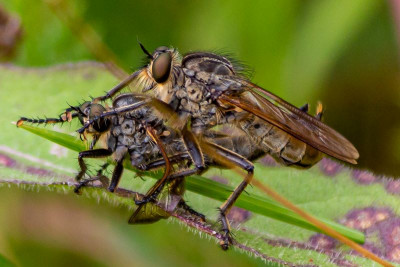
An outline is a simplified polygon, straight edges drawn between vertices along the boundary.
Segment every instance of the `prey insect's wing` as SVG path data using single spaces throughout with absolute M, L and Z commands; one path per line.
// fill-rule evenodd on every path
M 235 95 L 222 94 L 218 99 L 222 101 L 238 107 L 248 112 L 253 114 L 279 128 L 300 140 L 328 155 L 350 163 L 355 164 L 359 156 L 357 149 L 343 136 L 325 124 L 275 95 L 251 82 L 241 79 L 239 81 L 245 91 L 240 94 L 240 97 Z

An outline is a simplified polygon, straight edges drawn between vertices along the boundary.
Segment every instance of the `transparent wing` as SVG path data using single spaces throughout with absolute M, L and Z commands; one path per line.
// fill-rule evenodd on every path
M 347 139 L 330 127 L 282 99 L 257 85 L 248 81 L 240 79 L 239 81 L 243 86 L 244 91 L 239 96 L 235 94 L 229 94 L 230 90 L 220 96 L 218 100 L 231 104 L 251 113 L 286 132 L 300 140 L 326 154 L 349 163 L 356 164 L 359 154 L 357 150 Z

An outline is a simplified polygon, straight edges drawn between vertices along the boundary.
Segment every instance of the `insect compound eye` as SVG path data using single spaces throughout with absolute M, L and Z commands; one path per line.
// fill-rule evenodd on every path
M 92 119 L 96 117 L 96 116 L 100 116 L 105 110 L 105 109 L 102 105 L 98 104 L 92 104 L 90 109 L 89 118 Z
M 88 113 L 90 109 L 89 108 L 91 104 L 89 101 L 87 101 L 85 102 L 79 106 L 78 118 L 82 125 L 84 125 L 84 118 L 86 118 L 88 117 Z
M 168 52 L 164 52 L 166 53 L 162 53 L 153 61 L 152 70 L 152 75 L 154 79 L 157 83 L 161 83 L 166 82 L 170 74 L 171 69 L 172 57 L 170 53 Z
M 158 47 L 155 51 L 156 52 L 163 53 L 167 51 L 168 50 L 170 49 L 166 46 L 162 46 Z
M 91 102 L 90 101 L 86 101 L 79 106 L 81 107 L 79 107 L 82 112 L 91 105 Z
M 110 125 L 109 120 L 104 118 L 102 118 L 93 123 L 93 129 L 99 132 L 102 132 L 107 131 Z M 106 110 L 102 105 L 98 104 L 92 104 L 90 108 L 89 117 L 90 120 L 95 118 L 105 112 Z

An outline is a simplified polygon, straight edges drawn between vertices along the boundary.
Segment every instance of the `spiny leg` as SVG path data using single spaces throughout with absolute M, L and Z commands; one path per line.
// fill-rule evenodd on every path
M 185 176 L 177 177 L 173 179 L 172 180 L 170 175 L 169 182 L 170 180 L 169 189 L 169 194 L 172 195 L 176 195 L 183 196 L 185 189 L 184 183 L 185 181 Z M 201 221 L 205 222 L 206 220 L 205 215 L 202 214 L 198 212 L 189 206 L 182 197 L 178 204 L 178 207 L 185 211 L 187 213 L 196 217 L 200 218 Z M 182 160 L 186 159 L 186 156 L 182 154 Z
M 202 213 L 198 212 L 189 206 L 184 199 L 181 199 L 178 205 L 184 210 L 190 214 L 194 216 L 198 217 L 202 220 L 200 221 L 206 222 L 206 217 Z
M 155 160 L 147 164 L 140 166 L 140 170 L 143 171 L 147 171 L 156 169 L 165 166 L 165 162 L 164 158 L 160 158 L 162 159 Z M 190 155 L 185 152 L 181 153 L 179 153 L 175 155 L 169 157 L 169 162 L 172 164 L 179 163 L 185 160 L 186 160 L 190 159 Z
M 160 193 L 164 187 L 166 183 L 171 170 L 171 165 L 167 154 L 165 150 L 165 148 L 161 141 L 157 135 L 155 130 L 151 127 L 147 126 L 146 129 L 147 133 L 157 145 L 161 153 L 165 163 L 165 170 L 163 175 L 161 179 L 158 180 L 146 194 L 144 198 L 141 200 L 135 200 L 135 204 L 139 206 L 129 220 L 129 224 L 130 223 L 134 222 L 135 218 L 140 211 L 144 205 L 150 201 L 155 201 L 155 200 Z
M 113 171 L 112 178 L 110 184 L 107 191 L 114 192 L 118 185 L 123 173 L 124 168 L 123 165 L 123 158 L 116 162 L 116 165 Z
M 102 113 L 101 115 L 95 117 L 85 124 L 85 125 L 76 131 L 81 134 L 85 131 L 85 130 L 96 122 L 97 122 L 101 119 L 120 114 L 135 110 L 149 104 L 152 100 L 151 98 L 150 98 L 139 101 L 135 102 L 135 103 L 118 108 L 116 108 L 110 111 Z
M 176 172 L 170 175 L 169 180 L 176 181 L 183 180 L 185 176 L 189 176 L 195 174 L 199 174 L 205 171 L 207 167 L 204 160 L 204 157 L 197 139 L 191 131 L 187 130 L 187 125 L 182 131 L 182 138 L 184 142 L 187 152 L 175 155 L 170 159 L 174 162 L 180 162 L 184 160 L 190 159 L 194 166 L 194 169 L 185 170 Z M 197 212 L 188 206 L 182 199 L 179 205 L 191 214 L 200 217 L 204 222 L 206 217 L 202 214 Z M 166 163 L 164 157 L 164 163 L 161 159 L 155 162 L 149 164 L 152 166 L 159 166 Z
M 154 129 L 150 127 L 146 127 L 147 134 L 148 134 L 157 145 L 158 146 L 163 158 L 165 165 L 165 170 L 162 178 L 156 182 L 154 186 L 148 191 L 144 200 L 144 202 L 146 202 L 146 198 L 150 198 L 152 199 L 156 198 L 161 191 L 165 184 L 170 173 L 171 169 L 171 165 L 167 154 L 165 150 L 165 148 L 161 141 L 157 135 L 155 130 Z
M 109 165 L 109 163 L 106 163 L 101 166 L 101 168 L 97 171 L 97 175 L 94 177 L 82 180 L 75 188 L 74 191 L 76 194 L 80 194 L 80 189 L 85 186 L 89 183 L 92 182 L 97 181 L 99 180 L 102 184 L 103 187 L 106 188 L 109 186 L 109 182 L 108 178 L 104 175 L 103 176 L 103 172 Z
M 58 118 L 38 118 L 36 119 L 32 118 L 22 117 L 16 122 L 17 128 L 25 122 L 33 123 L 38 124 L 48 124 L 63 123 L 69 121 L 70 121 L 74 118 L 78 117 L 82 113 L 79 106 L 73 107 L 75 106 L 70 106 L 70 108 L 68 108 L 61 114 L 60 114 Z M 71 113 L 71 111 L 76 111 L 78 112 Z
M 94 104 L 95 103 L 100 101 L 104 101 L 114 96 L 120 91 L 127 86 L 135 79 L 136 79 L 143 70 L 138 70 L 127 77 L 117 85 L 106 93 L 106 95 L 93 99 Z
M 166 168 L 165 172 L 163 176 L 147 193 L 143 200 L 137 201 L 136 199 L 135 203 L 139 206 L 135 212 L 131 217 L 129 221 L 131 223 L 135 222 L 135 218 L 140 211 L 141 205 L 145 204 L 150 201 L 154 201 L 159 194 L 166 183 L 170 172 L 170 168 L 171 168 L 169 159 L 162 144 L 157 135 L 153 131 L 155 130 L 147 128 L 148 133 L 160 148 Z M 199 145 L 196 138 L 193 133 L 189 131 L 185 128 L 182 132 L 182 137 L 188 152 L 187 152 L 195 167 L 195 169 L 193 170 L 184 171 L 179 173 L 175 173 L 173 178 L 182 177 L 186 176 L 188 174 L 200 173 L 204 171 L 206 167 L 204 160 L 204 158 Z M 176 160 L 179 160 L 179 157 L 187 159 L 187 154 L 180 154 L 180 156 L 175 154 Z M 159 161 L 157 163 L 152 166 L 157 166 L 163 162 Z M 194 212 L 195 211 L 191 209 Z
M 67 121 L 67 119 L 61 116 L 58 118 L 43 118 L 45 119 L 37 118 L 38 119 L 22 117 L 16 122 L 17 127 L 21 126 L 24 122 L 26 122 L 38 124 L 50 124 L 63 123 Z M 70 116 L 73 118 L 78 116 L 78 114 L 76 113 L 74 113 Z
M 80 181 L 85 174 L 87 170 L 87 166 L 84 160 L 84 158 L 102 158 L 110 156 L 112 153 L 112 152 L 106 149 L 94 149 L 96 150 L 91 150 L 81 151 L 78 156 L 78 160 L 80 168 L 80 170 L 76 177 L 74 178 L 78 181 Z
M 223 239 L 220 243 L 222 249 L 226 251 L 229 247 L 229 244 L 233 243 L 230 233 L 230 225 L 228 220 L 227 215 L 237 199 L 251 181 L 253 177 L 254 169 L 254 165 L 250 161 L 238 154 L 232 151 L 213 143 L 202 141 L 202 147 L 206 154 L 222 165 L 230 167 L 239 167 L 247 171 L 247 174 L 245 178 L 235 189 L 224 203 L 219 208 L 222 227 L 221 231 L 223 232 Z
M 197 174 L 200 174 L 205 171 L 206 167 L 206 166 L 203 154 L 200 146 L 198 141 L 196 137 L 191 131 L 187 129 L 188 126 L 186 125 L 181 132 L 182 136 L 185 146 L 195 168 Z

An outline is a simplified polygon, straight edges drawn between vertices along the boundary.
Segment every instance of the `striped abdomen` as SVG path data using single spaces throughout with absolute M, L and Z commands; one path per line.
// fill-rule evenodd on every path
M 323 154 L 321 152 L 303 142 L 288 134 L 282 130 L 264 121 L 253 115 L 249 115 L 244 119 L 239 122 L 239 126 L 247 135 L 252 142 L 262 151 L 271 155 L 281 162 L 286 165 L 292 165 L 303 168 L 307 168 L 312 166 L 322 159 Z

